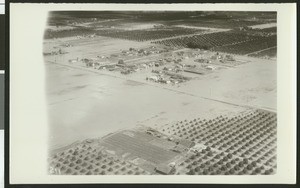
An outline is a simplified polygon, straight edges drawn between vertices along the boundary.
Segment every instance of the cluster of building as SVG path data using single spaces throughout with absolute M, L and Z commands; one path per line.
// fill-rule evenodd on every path
M 190 151 L 195 145 L 196 144 L 192 141 L 184 139 L 176 138 L 178 137 L 168 136 L 163 134 L 151 128 L 148 128 L 144 131 L 148 134 L 157 138 L 166 140 L 170 142 L 175 143 L 174 145 L 170 150 L 177 153 L 182 153 Z M 175 173 L 176 171 L 176 162 L 174 161 L 167 164 L 168 163 L 159 164 L 155 166 L 155 171 L 160 174 L 166 175 L 170 175 Z
M 154 46 L 152 46 L 148 48 L 142 48 L 140 49 L 136 48 L 132 48 L 132 47 L 127 50 L 123 50 L 121 53 L 121 54 L 123 57 L 130 56 L 147 56 L 153 54 L 159 54 L 167 52 L 169 52 L 169 50 L 165 48 L 160 49 Z
M 231 61 L 231 62 L 235 61 L 235 59 L 232 55 L 226 54 L 221 54 L 218 52 L 216 53 L 212 56 L 209 58 L 212 60 L 218 60 L 218 61 L 223 63 Z
M 203 57 L 204 52 L 203 52 L 199 50 L 195 51 L 179 51 L 175 53 L 177 57 L 179 57 L 181 60 L 186 59 L 195 58 L 199 58 Z
M 94 34 L 89 34 L 77 35 L 76 37 L 77 39 L 90 38 L 95 38 L 97 36 L 94 32 Z
M 69 43 L 64 43 L 63 46 L 66 47 L 72 47 L 73 45 Z
M 185 82 L 189 80 L 190 80 L 190 78 L 179 74 L 173 73 L 166 71 L 161 71 L 153 70 L 152 72 L 157 74 L 147 77 L 146 76 L 146 80 L 147 80 L 159 83 L 168 84 L 176 84 Z
M 172 53 L 165 53 L 170 51 L 167 49 L 160 49 L 154 46 L 142 49 L 131 48 L 122 51 L 118 54 L 113 54 L 109 56 L 99 55 L 94 58 L 88 58 L 68 60 L 72 63 L 77 62 L 82 62 L 87 67 L 96 69 L 100 70 L 117 71 L 125 75 L 147 69 L 150 69 L 153 74 L 150 76 L 146 77 L 146 80 L 159 83 L 166 84 L 177 84 L 185 82 L 191 79 L 190 77 L 184 76 L 178 73 L 183 72 L 192 73 L 194 74 L 203 75 L 207 73 L 216 69 L 216 67 L 210 63 L 213 61 L 218 61 L 222 62 L 229 61 L 235 61 L 231 55 L 216 53 L 211 56 L 209 56 L 202 51 L 179 51 Z M 158 58 L 154 60 L 147 60 L 143 59 L 139 61 L 124 57 L 125 56 L 146 56 L 150 54 L 158 54 L 163 52 L 164 54 Z M 191 60 L 185 60 L 191 58 Z
M 49 55 L 59 55 L 68 53 L 64 51 L 63 51 L 60 47 L 57 51 L 45 52 L 42 54 L 46 56 Z
M 264 29 L 258 28 L 253 28 L 250 26 L 243 26 L 245 27 L 241 27 L 237 28 L 241 31 L 243 31 L 247 32 L 248 35 L 255 36 L 259 36 L 264 37 L 271 36 L 276 34 L 276 29 L 273 30 L 275 31 L 264 31 Z M 275 28 L 274 26 L 273 28 Z

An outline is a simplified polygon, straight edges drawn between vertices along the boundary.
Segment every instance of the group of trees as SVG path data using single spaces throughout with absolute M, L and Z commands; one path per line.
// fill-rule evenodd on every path
M 89 146 L 86 144 L 80 144 L 70 149 L 54 154 L 49 160 L 49 167 L 52 173 L 56 174 L 75 175 L 94 175 L 117 174 L 125 174 L 123 175 L 132 174 L 138 175 L 141 174 L 147 174 L 147 172 L 139 167 L 133 165 L 127 162 L 116 159 L 111 156 L 103 151 L 98 149 L 93 146 Z
M 254 53 L 248 56 L 263 58 L 272 58 L 277 56 L 277 47 L 273 47 L 275 48 L 272 48 L 265 50 L 255 53 Z
M 182 37 L 172 39 L 168 39 L 154 42 L 155 43 L 161 44 L 174 47 L 178 47 L 197 48 L 207 50 L 208 50 L 215 47 L 233 44 L 239 43 L 242 42 L 258 39 L 261 37 L 257 36 L 247 35 L 246 33 L 236 32 L 219 32 L 215 33 L 201 34 L 198 35 Z
M 171 37 L 183 35 L 194 34 L 194 33 L 202 31 L 203 30 L 198 29 L 194 29 L 177 27 L 171 27 L 169 28 L 161 28 L 137 30 L 111 30 L 108 32 L 103 32 L 98 31 L 97 34 L 101 36 L 105 36 L 115 38 L 137 41 L 145 41 L 161 39 Z
M 208 120 L 195 119 L 191 121 L 180 121 L 174 124 L 164 127 L 163 131 L 171 134 L 203 144 L 208 147 L 205 149 L 200 151 L 185 161 L 186 167 L 190 170 L 187 174 L 252 174 L 269 174 L 271 173 L 267 170 L 275 168 L 274 164 L 276 161 L 276 139 L 276 127 L 277 121 L 276 114 L 260 111 L 252 111 L 251 113 L 238 115 L 230 118 L 221 116 Z M 230 161 L 237 157 L 246 159 L 240 162 Z M 228 153 L 225 155 L 221 155 L 211 151 L 222 151 Z M 258 164 L 267 169 L 255 169 L 257 168 L 255 164 Z M 209 171 L 210 166 L 217 170 Z M 199 170 L 198 166 L 204 170 Z M 206 162 L 210 160 L 210 164 Z
M 227 53 L 244 55 L 250 53 L 251 53 L 269 48 L 276 47 L 277 45 L 277 35 L 273 35 L 275 36 L 263 37 L 259 38 L 259 39 L 247 41 L 241 43 L 225 46 L 217 47 L 213 49 L 216 51 L 218 51 Z
M 44 39 L 64 38 L 69 37 L 79 36 L 90 35 L 94 34 L 95 32 L 89 29 L 85 28 L 78 27 L 78 28 L 71 29 L 65 30 L 56 30 L 58 31 L 47 29 L 44 34 Z

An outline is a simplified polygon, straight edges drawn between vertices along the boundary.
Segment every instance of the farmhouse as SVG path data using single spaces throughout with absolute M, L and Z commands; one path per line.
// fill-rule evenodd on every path
M 215 70 L 217 68 L 214 66 L 207 66 L 206 69 L 211 70 Z
M 175 169 L 176 168 L 165 165 L 160 165 L 156 167 L 155 170 L 157 172 L 161 174 L 168 175 L 172 173 L 172 171 L 173 173 Z
M 69 61 L 70 63 L 74 63 L 78 62 L 78 58 L 76 59 L 70 59 Z
M 156 82 L 160 79 L 159 78 L 158 76 L 151 76 L 146 78 L 147 80 L 151 80 Z

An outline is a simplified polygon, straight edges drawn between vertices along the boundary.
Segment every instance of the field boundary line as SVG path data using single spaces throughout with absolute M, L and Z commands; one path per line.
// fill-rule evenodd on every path
M 213 34 L 211 33 L 227 32 L 233 30 L 231 29 L 225 29 L 221 30 L 214 30 L 205 32 L 205 31 L 202 33 L 196 33 L 192 34 L 182 35 L 171 37 L 164 38 L 152 40 L 149 40 L 149 42 L 156 42 L 165 40 L 174 39 L 187 37 L 191 37 L 200 35 Z
M 274 47 L 271 47 L 261 50 L 253 52 L 246 54 L 244 55 L 251 55 L 252 54 L 261 52 L 267 50 L 278 47 L 276 46 L 272 46 Z

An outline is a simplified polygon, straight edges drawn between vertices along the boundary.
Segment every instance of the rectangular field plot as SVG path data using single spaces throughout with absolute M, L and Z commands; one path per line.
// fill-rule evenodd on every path
M 236 44 L 214 48 L 215 51 L 225 52 L 227 53 L 244 55 L 269 48 L 274 47 L 276 47 L 277 43 L 277 35 L 272 35 L 274 36 L 267 37 L 263 37 L 259 39 L 243 42 Z
M 250 54 L 249 55 L 249 56 L 256 57 L 270 57 L 268 58 L 276 57 L 277 51 L 277 47 L 273 47 L 275 48 L 271 48 L 254 53 Z
M 76 28 L 61 30 L 51 30 L 49 29 L 45 30 L 44 37 L 44 39 L 51 39 L 60 38 L 73 37 L 81 35 L 90 35 L 94 33 L 94 31 L 90 29 L 82 27 L 76 27 Z
M 206 48 L 210 48 L 227 45 L 248 41 L 262 38 L 258 36 L 245 35 L 247 34 L 236 32 L 218 32 L 216 33 L 212 33 L 200 35 L 189 36 L 178 38 L 170 39 L 154 42 L 155 43 L 161 44 L 169 46 L 179 47 Z
M 230 118 L 225 116 L 219 116 L 213 119 L 196 119 L 188 121 L 186 120 L 162 127 L 160 131 L 164 132 L 165 134 L 177 136 L 184 139 L 189 139 L 195 142 L 196 146 L 193 148 L 195 151 L 192 155 L 179 165 L 178 175 L 188 170 L 187 174 L 210 175 L 221 174 L 230 175 L 252 175 L 256 174 L 267 175 L 276 173 L 277 165 L 276 159 L 277 123 L 277 115 L 274 113 L 261 110 L 252 110 Z M 204 145 L 207 149 L 202 149 Z M 201 148 L 198 147 L 199 144 Z
M 110 150 L 118 151 L 121 153 L 130 153 L 131 156 L 135 156 L 143 159 L 152 163 L 157 164 L 167 163 L 172 160 L 172 159 L 178 155 L 179 154 L 174 152 L 166 150 L 160 147 L 156 144 L 154 145 L 150 143 L 149 144 L 149 139 L 145 139 L 141 137 L 141 135 L 135 137 L 133 132 L 132 131 L 133 135 L 123 134 L 123 132 L 119 132 L 103 140 L 103 145 Z M 158 139 L 154 137 L 153 137 L 153 139 Z M 147 133 L 145 136 L 148 137 Z
M 112 31 L 110 30 L 105 31 L 107 30 L 96 31 L 97 35 L 115 38 L 138 41 L 146 41 L 160 39 L 178 36 L 182 35 L 186 35 L 204 32 L 206 30 L 198 29 L 185 28 L 177 27 L 164 27 L 162 28 L 149 29 L 141 30 L 116 30 Z

